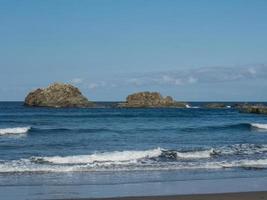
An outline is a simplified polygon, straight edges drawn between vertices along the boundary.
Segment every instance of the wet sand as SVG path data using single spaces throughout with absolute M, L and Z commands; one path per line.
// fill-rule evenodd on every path
M 265 177 L 257 178 L 240 178 L 232 179 L 200 180 L 166 182 L 140 183 L 117 184 L 83 185 L 31 185 L 25 186 L 21 185 L 17 186 L 0 186 L 0 195 L 6 200 L 31 200 L 35 199 L 64 200 L 117 200 L 115 199 L 122 200 L 240 200 L 267 200 L 267 178 Z
M 242 192 L 240 193 L 232 193 L 212 194 L 205 194 L 195 195 L 197 194 L 191 195 L 186 195 L 166 196 L 159 196 L 141 197 L 124 197 L 108 198 L 104 198 L 84 199 L 78 199 L 81 200 L 267 200 L 267 192 Z M 74 199 L 67 199 L 70 200 L 76 200 Z

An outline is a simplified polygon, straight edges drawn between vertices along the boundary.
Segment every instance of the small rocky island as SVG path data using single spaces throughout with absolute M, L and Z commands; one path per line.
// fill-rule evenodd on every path
M 262 114 L 267 114 L 267 107 L 266 105 L 258 104 L 254 105 L 244 104 L 245 105 L 240 105 L 237 107 L 240 111 L 241 112 L 247 113 Z
M 204 108 L 211 109 L 218 109 L 227 108 L 227 105 L 223 103 L 207 103 L 209 104 L 206 104 L 205 103 Z
M 24 105 L 34 107 L 41 107 L 64 108 L 104 108 L 190 108 L 189 104 L 182 102 L 175 101 L 172 97 L 168 96 L 164 97 L 158 92 L 139 92 L 132 94 L 127 97 L 125 102 L 119 103 L 114 103 L 111 105 L 107 105 L 97 104 L 88 100 L 80 91 L 79 89 L 69 84 L 58 83 L 54 83 L 46 88 L 40 88 L 33 91 L 29 93 L 25 99 Z M 240 103 L 232 105 L 232 108 L 238 109 L 241 112 L 247 113 L 262 114 L 267 114 L 267 106 L 262 104 L 255 104 Z M 203 106 L 203 108 L 212 109 L 226 108 L 230 107 L 223 103 L 208 103 Z
M 55 83 L 46 88 L 41 89 L 41 88 L 35 90 L 29 93 L 25 99 L 25 100 L 24 104 L 28 106 L 49 107 L 57 108 L 74 107 L 80 107 L 78 108 L 87 107 L 93 107 L 94 105 L 92 102 L 88 101 L 88 99 L 84 96 L 82 94 L 79 90 L 79 89 L 69 84 Z
M 160 93 L 156 92 L 139 92 L 130 95 L 127 97 L 126 102 L 122 103 L 119 104 L 118 107 L 125 108 L 161 108 L 165 107 L 182 108 L 186 108 L 188 105 L 186 103 L 174 101 L 172 97 L 168 96 L 167 97 L 163 97 Z

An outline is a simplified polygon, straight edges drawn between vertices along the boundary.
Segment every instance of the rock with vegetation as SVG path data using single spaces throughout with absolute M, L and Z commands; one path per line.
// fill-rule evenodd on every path
M 243 104 L 245 105 L 241 105 L 237 108 L 241 111 L 240 112 L 250 113 L 259 114 L 267 114 L 267 106 L 262 104 L 251 105 L 249 104 Z
M 186 103 L 174 101 L 172 97 L 168 96 L 167 97 L 163 97 L 160 93 L 156 92 L 138 92 L 140 93 L 135 93 L 128 96 L 126 100 L 126 102 L 119 104 L 119 107 L 132 108 L 154 108 L 167 107 L 182 108 L 186 108 L 187 104 Z
M 25 105 L 29 106 L 48 107 L 60 108 L 69 107 L 92 107 L 94 104 L 88 100 L 85 96 L 83 96 L 79 89 L 69 84 L 53 83 L 55 84 L 53 84 L 46 88 L 41 89 L 41 88 L 35 90 L 29 93 L 25 99 Z

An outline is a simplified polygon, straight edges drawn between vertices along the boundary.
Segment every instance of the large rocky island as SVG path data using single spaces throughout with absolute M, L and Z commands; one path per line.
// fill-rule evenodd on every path
M 126 102 L 122 103 L 119 104 L 118 107 L 125 108 L 158 108 L 165 107 L 182 108 L 186 108 L 187 106 L 187 104 L 182 102 L 178 102 L 172 99 L 174 98 L 170 97 L 171 96 L 163 97 L 160 93 L 156 92 L 139 92 L 130 95 L 127 97 Z
M 85 96 L 83 96 L 79 89 L 69 84 L 55 83 L 46 88 L 40 88 L 33 91 L 29 93 L 25 99 L 25 105 L 29 106 L 50 107 L 58 108 L 71 107 L 90 107 L 94 106 L 94 104 L 88 100 Z

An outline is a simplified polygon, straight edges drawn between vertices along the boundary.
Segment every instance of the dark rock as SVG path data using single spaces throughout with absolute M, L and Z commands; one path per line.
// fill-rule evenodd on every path
M 234 108 L 238 108 L 236 109 L 240 108 L 246 104 L 244 103 L 236 103 L 231 106 Z
M 174 101 L 172 97 L 168 96 L 166 97 L 162 97 L 162 95 L 160 93 L 156 92 L 138 92 L 140 93 L 135 93 L 131 95 L 128 96 L 125 103 L 120 103 L 118 107 L 135 108 L 146 108 L 169 107 L 182 108 L 186 108 L 187 104 L 182 102 L 178 102 Z
M 69 84 L 65 84 L 55 83 L 46 88 L 42 89 L 38 89 L 29 93 L 25 99 L 25 105 L 29 106 L 50 107 L 62 108 L 65 107 L 89 107 L 93 106 L 93 103 L 88 101 L 88 99 L 84 96 L 82 94 L 79 90 L 79 89 Z
M 241 111 L 240 112 L 250 113 L 259 114 L 267 114 L 267 107 L 266 105 L 258 104 L 254 105 L 246 104 L 242 104 L 244 105 L 241 105 L 237 108 Z
M 209 103 L 203 106 L 206 108 L 211 109 L 216 109 L 227 108 L 227 106 L 223 103 Z

